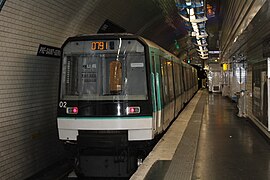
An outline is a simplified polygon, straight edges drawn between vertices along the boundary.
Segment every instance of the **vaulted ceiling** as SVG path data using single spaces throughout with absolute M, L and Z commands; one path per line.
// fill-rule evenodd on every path
M 187 55 L 197 57 L 196 47 L 193 44 L 184 20 L 179 15 L 179 10 L 176 6 L 177 3 L 185 3 L 185 0 L 116 0 L 80 0 L 78 3 L 72 0 L 58 1 L 49 0 L 47 1 L 39 1 L 35 0 L 27 1 L 19 1 L 11 0 L 6 2 L 0 14 L 3 21 L 7 23 L 11 21 L 11 17 L 15 19 L 18 26 L 11 27 L 7 24 L 2 25 L 3 28 L 11 28 L 13 33 L 17 36 L 23 36 L 26 41 L 34 42 L 30 46 L 33 47 L 33 55 L 39 44 L 44 44 L 59 47 L 67 37 L 79 34 L 90 34 L 99 32 L 103 28 L 107 26 L 106 22 L 108 22 L 124 31 L 142 36 L 155 42 L 164 48 L 179 55 Z M 209 50 L 214 50 L 218 48 L 218 41 L 220 25 L 220 0 L 207 0 L 204 5 L 207 12 L 206 4 L 209 4 L 214 12 L 206 23 L 206 28 L 209 34 L 208 39 Z M 176 41 L 179 44 L 180 48 L 176 50 L 175 45 Z M 22 22 L 27 24 L 23 27 L 19 26 Z M 32 34 L 22 34 L 26 32 L 32 32 Z

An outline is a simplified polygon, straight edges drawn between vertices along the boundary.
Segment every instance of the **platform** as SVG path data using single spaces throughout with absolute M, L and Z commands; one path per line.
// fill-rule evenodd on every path
M 267 139 L 266 140 L 247 118 L 238 118 L 236 104 L 227 97 L 222 97 L 221 94 L 210 94 L 206 91 L 199 91 L 173 124 L 165 135 L 160 141 L 131 178 L 133 180 L 157 180 L 161 179 L 170 180 L 207 179 L 219 180 L 224 179 L 228 180 L 235 179 L 270 179 L 270 145 Z

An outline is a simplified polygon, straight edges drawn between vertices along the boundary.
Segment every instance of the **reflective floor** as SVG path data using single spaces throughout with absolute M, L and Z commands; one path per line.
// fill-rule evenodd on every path
M 192 178 L 192 179 L 215 180 L 252 179 L 261 180 L 270 179 L 270 145 L 256 129 L 252 126 L 250 122 L 243 118 L 236 117 L 237 112 L 236 104 L 231 101 L 228 97 L 223 97 L 219 94 L 209 94 L 207 98 L 207 102 L 205 106 L 205 113 L 202 122 L 196 157 Z

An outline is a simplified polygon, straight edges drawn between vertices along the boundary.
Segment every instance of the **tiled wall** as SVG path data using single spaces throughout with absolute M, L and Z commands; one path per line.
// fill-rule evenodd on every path
M 94 6 L 94 1 L 85 1 L 81 4 L 71 0 L 65 1 L 15 0 L 8 0 L 0 13 L 0 179 L 20 179 L 20 180 L 28 177 L 59 160 L 63 155 L 62 147 L 58 140 L 56 118 L 56 112 L 58 93 L 58 84 L 59 68 L 60 62 L 59 58 L 51 58 L 36 56 L 37 51 L 39 44 L 44 44 L 57 47 L 60 47 L 66 37 L 80 33 L 86 32 L 91 33 L 95 32 L 99 25 L 89 25 L 85 27 L 77 22 L 83 23 L 88 12 L 92 10 Z
M 235 43 L 237 39 L 238 41 L 240 36 L 250 23 L 258 12 L 265 2 L 268 2 L 265 0 L 248 0 L 242 1 L 230 0 L 226 0 L 228 1 L 224 1 L 223 8 L 224 17 L 223 21 L 221 34 L 220 41 L 220 47 L 222 50 L 222 57 L 226 51 L 229 54 L 234 52 L 234 48 L 239 48 L 234 46 L 236 45 Z

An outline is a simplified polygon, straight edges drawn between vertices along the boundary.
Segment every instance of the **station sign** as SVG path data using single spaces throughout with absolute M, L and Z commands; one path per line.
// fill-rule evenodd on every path
M 229 68 L 229 64 L 224 63 L 223 66 L 223 71 L 227 71 Z
M 61 49 L 56 47 L 46 45 L 40 44 L 38 49 L 37 56 L 52 57 L 56 58 L 60 58 L 61 56 Z
M 217 51 L 208 51 L 210 55 L 211 54 L 220 54 L 220 51 L 216 50 Z

